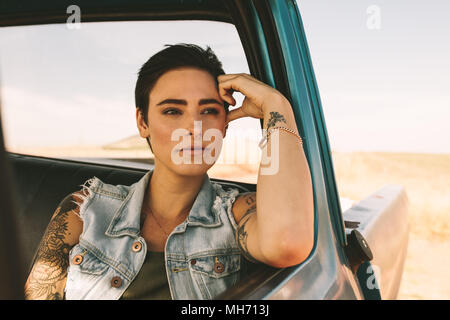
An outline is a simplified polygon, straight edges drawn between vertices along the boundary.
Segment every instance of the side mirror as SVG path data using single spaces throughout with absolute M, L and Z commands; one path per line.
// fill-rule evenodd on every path
M 373 259 L 373 255 L 369 246 L 367 242 L 361 233 L 355 229 L 347 235 L 347 239 L 348 245 L 344 249 L 350 265 L 352 272 L 355 274 L 357 270 L 360 265 L 367 261 L 371 261 Z

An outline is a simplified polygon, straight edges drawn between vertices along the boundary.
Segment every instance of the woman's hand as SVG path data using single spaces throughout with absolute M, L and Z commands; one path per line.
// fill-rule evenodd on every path
M 218 76 L 218 82 L 219 94 L 223 100 L 234 106 L 236 102 L 232 95 L 236 91 L 241 92 L 245 97 L 245 98 L 241 107 L 230 111 L 227 116 L 226 125 L 230 122 L 239 118 L 250 116 L 250 117 L 262 119 L 269 108 L 273 109 L 275 105 L 290 102 L 277 90 L 247 74 L 242 73 L 240 74 L 227 74 Z

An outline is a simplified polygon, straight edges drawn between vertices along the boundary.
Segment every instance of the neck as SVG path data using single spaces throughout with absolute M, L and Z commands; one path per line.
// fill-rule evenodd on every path
M 181 176 L 175 173 L 164 166 L 158 166 L 155 162 L 155 165 L 144 200 L 144 204 L 151 210 L 156 217 L 168 221 L 183 221 L 189 213 L 196 198 L 203 184 L 206 174 L 199 176 Z

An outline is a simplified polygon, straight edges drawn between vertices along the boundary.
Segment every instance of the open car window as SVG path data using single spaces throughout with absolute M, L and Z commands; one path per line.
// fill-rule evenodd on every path
M 69 27 L 65 24 L 58 24 L 6 27 L 0 28 L 0 71 L 2 102 L 2 117 L 6 150 L 12 153 L 148 169 L 152 167 L 153 156 L 145 140 L 139 137 L 135 120 L 134 89 L 139 69 L 148 58 L 168 44 L 183 43 L 194 43 L 203 47 L 210 46 L 222 61 L 225 73 L 249 73 L 246 57 L 234 25 L 221 22 L 195 21 L 149 21 L 91 22 Z M 230 124 L 219 159 L 208 173 L 212 177 L 252 183 L 256 183 L 260 152 L 257 145 L 262 133 L 258 119 L 242 118 Z M 238 108 L 244 98 L 239 94 L 235 94 Z

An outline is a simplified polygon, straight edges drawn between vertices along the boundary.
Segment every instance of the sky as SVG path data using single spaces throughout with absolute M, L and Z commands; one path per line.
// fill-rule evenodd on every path
M 330 142 L 333 150 L 350 151 L 374 151 L 440 153 L 450 153 L 450 55 L 450 0 L 392 0 L 386 1 L 368 0 L 298 0 L 320 94 Z M 379 29 L 373 27 L 374 8 L 378 11 Z
M 388 1 L 346 0 L 298 0 L 319 90 L 332 151 L 374 151 L 432 153 L 450 153 L 450 80 L 450 44 L 448 40 L 450 31 L 450 0 L 392 0 Z M 0 75 L 2 106 L 1 112 L 7 146 L 107 144 L 138 133 L 135 123 L 134 88 L 140 66 L 153 54 L 162 49 L 164 44 L 191 42 L 203 46 L 210 45 L 222 61 L 226 73 L 249 72 L 237 32 L 232 25 L 217 22 L 187 21 L 171 22 L 138 22 L 82 23 L 80 29 L 69 30 L 65 24 L 0 28 Z M 241 119 L 231 123 L 227 135 L 238 134 L 240 130 L 251 128 L 257 131 L 257 119 Z

